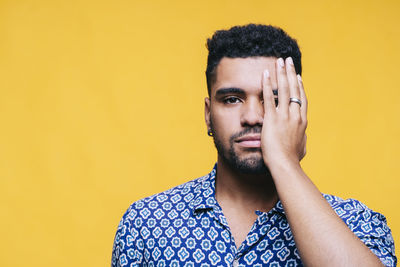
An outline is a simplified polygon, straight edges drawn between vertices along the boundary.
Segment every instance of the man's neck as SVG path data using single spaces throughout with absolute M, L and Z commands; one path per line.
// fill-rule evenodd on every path
M 268 171 L 263 174 L 247 174 L 239 172 L 236 168 L 235 170 L 220 157 L 218 157 L 218 162 L 216 178 L 216 198 L 221 206 L 232 205 L 239 209 L 254 213 L 255 210 L 259 210 L 265 212 L 273 208 L 278 200 L 278 197 L 274 183 L 271 176 Z

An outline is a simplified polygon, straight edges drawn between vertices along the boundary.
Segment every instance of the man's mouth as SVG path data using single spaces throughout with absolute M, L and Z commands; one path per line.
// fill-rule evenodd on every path
M 252 134 L 244 136 L 243 136 L 234 141 L 240 145 L 240 146 L 248 148 L 260 148 L 261 146 L 261 138 L 259 134 Z

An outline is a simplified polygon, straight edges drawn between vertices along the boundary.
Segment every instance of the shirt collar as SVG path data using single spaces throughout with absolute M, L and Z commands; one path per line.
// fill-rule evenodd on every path
M 258 211 L 257 209 L 256 214 L 260 216 L 260 215 L 265 214 L 265 215 L 272 214 L 279 214 L 283 216 L 285 216 L 285 212 L 283 208 L 282 204 L 280 200 L 278 200 L 278 201 L 275 205 L 270 211 L 266 212 Z
M 194 188 L 194 193 L 195 197 L 190 201 L 189 206 L 192 207 L 194 213 L 198 212 L 203 210 L 214 209 L 217 203 L 215 196 L 215 179 L 217 168 L 217 164 L 215 164 L 211 172 L 203 177 L 198 178 L 197 183 Z
M 195 213 L 202 211 L 213 209 L 219 207 L 216 200 L 215 195 L 215 186 L 217 167 L 217 163 L 216 163 L 210 173 L 202 177 L 198 178 L 197 183 L 194 189 L 195 197 L 190 201 L 189 206 L 193 208 L 192 212 Z M 272 214 L 276 213 L 285 216 L 285 213 L 282 204 L 279 199 L 275 205 L 270 211 L 266 212 L 256 211 L 257 215 L 260 215 L 264 213 L 268 214 Z

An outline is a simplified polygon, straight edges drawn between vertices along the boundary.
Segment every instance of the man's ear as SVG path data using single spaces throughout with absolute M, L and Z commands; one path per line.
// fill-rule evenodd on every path
M 210 113 L 211 105 L 211 101 L 209 97 L 206 97 L 205 100 L 205 120 L 207 128 L 207 130 L 211 128 L 210 125 Z

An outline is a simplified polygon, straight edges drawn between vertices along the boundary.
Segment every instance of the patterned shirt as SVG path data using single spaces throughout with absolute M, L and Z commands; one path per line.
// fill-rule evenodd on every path
M 244 242 L 237 248 L 226 219 L 221 208 L 215 198 L 215 187 L 216 165 L 209 174 L 166 191 L 140 200 L 132 204 L 121 219 L 115 238 L 112 255 L 112 267 L 123 266 L 259 266 L 303 266 L 283 208 L 279 201 L 269 212 L 255 211 L 258 216 Z M 352 199 L 345 200 L 331 195 L 323 195 L 335 211 L 349 227 L 371 250 L 387 266 L 396 266 L 397 261 L 394 250 L 394 243 L 391 233 L 384 216 L 371 210 L 359 201 Z

